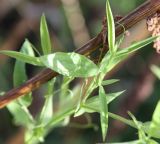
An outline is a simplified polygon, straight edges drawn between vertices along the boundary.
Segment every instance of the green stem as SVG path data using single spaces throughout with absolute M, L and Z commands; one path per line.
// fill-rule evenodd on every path
M 108 112 L 108 116 L 116 120 L 118 120 L 132 127 L 137 129 L 137 127 L 133 121 L 131 120 L 129 120 L 120 116 L 116 114 L 114 114 L 110 112 Z M 99 112 L 99 109 L 98 108 L 94 108 L 84 105 L 83 106 L 83 107 L 88 109 L 89 110 L 97 112 Z

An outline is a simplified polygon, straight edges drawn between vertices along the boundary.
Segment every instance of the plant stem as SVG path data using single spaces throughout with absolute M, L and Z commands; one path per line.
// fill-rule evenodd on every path
M 45 69 L 35 76 L 29 80 L 27 81 L 22 85 L 18 87 L 11 90 L 1 97 L 0 98 L 0 108 L 1 108 L 5 107 L 8 103 L 30 92 L 41 86 L 43 84 L 50 80 L 58 75 L 59 74 L 49 69 Z M 118 36 L 122 33 L 123 33 L 124 28 L 121 25 L 122 25 L 125 27 L 126 30 L 147 17 L 155 13 L 160 7 L 160 0 L 156 0 L 158 1 L 152 2 L 148 1 L 143 4 L 125 17 L 121 19 L 118 23 L 122 24 L 120 25 L 117 24 L 116 27 L 116 36 Z M 96 37 L 92 39 L 83 46 L 75 51 L 76 52 L 80 54 L 82 54 L 86 56 L 90 54 L 101 46 L 103 42 L 102 37 L 102 30 Z

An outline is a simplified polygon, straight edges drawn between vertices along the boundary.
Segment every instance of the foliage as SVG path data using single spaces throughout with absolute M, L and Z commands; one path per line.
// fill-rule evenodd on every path
M 9 104 L 7 107 L 14 117 L 14 120 L 16 124 L 24 126 L 26 129 L 25 140 L 26 144 L 32 144 L 44 141 L 44 137 L 50 132 L 50 130 L 58 126 L 64 126 L 69 124 L 69 119 L 72 115 L 79 116 L 85 113 L 91 113 L 96 112 L 100 114 L 100 118 L 102 135 L 103 141 L 105 141 L 107 133 L 108 125 L 108 117 L 121 121 L 130 126 L 137 129 L 138 133 L 139 139 L 131 142 L 127 142 L 127 144 L 140 144 L 145 143 L 150 144 L 154 144 L 158 143 L 153 138 L 160 138 L 159 127 L 160 129 L 160 113 L 159 115 L 160 107 L 160 102 L 158 103 L 154 112 L 152 120 L 150 122 L 144 123 L 137 121 L 135 117 L 130 113 L 129 114 L 133 120 L 126 119 L 110 112 L 109 113 L 108 105 L 114 100 L 121 95 L 124 91 L 112 93 L 105 92 L 105 86 L 112 84 L 118 81 L 114 79 L 108 80 L 104 80 L 106 74 L 112 70 L 115 66 L 126 58 L 132 53 L 152 42 L 157 37 L 151 37 L 142 41 L 134 43 L 130 46 L 124 49 L 118 49 L 119 44 L 116 42 L 115 33 L 115 26 L 113 17 L 109 2 L 108 0 L 106 2 L 106 10 L 108 33 L 108 38 L 109 50 L 98 64 L 93 63 L 92 61 L 84 56 L 74 52 L 70 53 L 66 53 L 62 52 L 51 53 L 52 49 L 51 43 L 45 17 L 46 16 L 42 15 L 40 28 L 41 44 L 43 55 L 36 57 L 34 53 L 34 47 L 27 39 L 24 43 L 22 47 L 20 52 L 8 51 L 0 51 L 1 54 L 4 54 L 17 59 L 16 62 L 14 72 L 14 86 L 18 86 L 27 80 L 25 68 L 25 64 L 27 63 L 38 66 L 49 68 L 63 75 L 63 82 L 61 88 L 57 90 L 54 89 L 57 79 L 55 78 L 46 84 L 46 91 L 47 91 L 44 95 L 45 101 L 42 109 L 40 113 L 34 118 L 31 114 L 28 108 L 32 101 L 32 93 L 30 93 Z M 82 77 L 84 80 L 80 91 L 78 95 L 74 90 L 69 89 L 70 82 L 77 77 Z M 58 109 L 54 113 L 53 106 L 53 97 L 58 91 L 60 94 L 60 102 Z M 90 97 L 91 94 L 95 89 L 99 89 L 99 95 L 92 97 Z M 89 121 L 87 126 L 93 126 L 92 122 Z M 157 73 L 159 72 L 154 67 L 154 72 Z

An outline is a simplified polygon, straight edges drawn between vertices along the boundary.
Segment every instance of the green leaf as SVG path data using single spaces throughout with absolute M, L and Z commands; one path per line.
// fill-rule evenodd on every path
M 42 126 L 38 126 L 40 125 L 36 126 L 30 128 L 25 131 L 25 143 L 28 144 L 35 144 L 44 142 L 44 136 L 46 135 L 46 131 L 48 131 Z
M 128 112 L 128 113 L 133 120 L 133 121 L 138 129 L 138 131 L 139 139 L 145 142 L 148 138 L 145 134 L 145 133 L 142 127 L 143 125 L 143 124 L 137 121 L 135 117 L 132 113 Z
M 140 140 L 135 140 L 133 141 L 124 142 L 118 143 L 107 143 L 110 144 L 142 144 Z
M 141 140 L 137 140 L 125 142 L 119 143 L 106 143 L 109 144 L 159 144 L 157 142 L 151 139 L 150 139 L 146 142 Z
M 76 77 L 89 77 L 97 75 L 98 71 L 98 67 L 90 60 L 84 56 L 73 52 L 72 53 L 68 53 L 58 52 L 56 53 L 47 55 L 40 57 L 41 62 L 47 67 L 65 76 Z
M 135 42 L 135 43 L 128 47 L 118 51 L 116 55 L 116 58 L 121 57 L 125 57 L 126 55 L 126 57 L 130 54 L 134 52 L 147 45 L 154 41 L 157 37 L 152 37 L 148 38 L 139 42 Z
M 103 140 L 104 142 L 107 134 L 108 126 L 108 106 L 105 92 L 103 87 L 101 85 L 99 88 L 99 94 L 100 108 L 100 115 L 101 127 Z
M 47 25 L 44 13 L 41 18 L 40 30 L 41 40 L 41 44 L 43 52 L 44 55 L 49 54 L 50 54 L 52 50 L 50 49 L 52 49 L 51 46 L 51 42 L 49 34 Z
M 95 96 L 90 98 L 88 99 L 87 99 L 85 104 L 81 106 L 80 110 L 77 112 L 76 112 L 75 116 L 79 116 L 86 112 L 91 113 L 96 112 L 100 112 L 100 106 L 99 108 L 100 104 L 100 100 L 98 96 Z M 114 99 L 121 95 L 124 91 L 119 91 L 121 92 L 112 93 L 108 93 L 106 97 L 107 104 L 111 103 Z
M 71 105 L 71 101 L 73 100 L 73 91 L 69 89 L 70 83 L 73 79 L 72 77 L 67 77 L 63 76 L 63 78 L 60 90 L 59 99 L 59 106 L 62 107 L 66 106 L 66 104 Z
M 109 79 L 111 80 L 106 80 L 102 82 L 103 87 L 104 86 L 109 85 L 115 83 L 119 81 L 119 79 Z
M 144 40 L 133 44 L 127 48 L 125 48 L 121 50 L 120 50 L 117 52 L 116 53 L 114 57 L 109 53 L 106 53 L 105 57 L 102 60 L 100 64 L 100 68 L 99 71 L 104 74 L 108 73 L 110 71 L 119 63 L 129 56 L 130 53 L 131 55 L 131 53 L 136 51 L 137 50 L 138 50 L 144 46 L 150 43 L 157 38 L 155 37 L 151 37 L 149 38 Z
M 150 136 L 155 137 L 160 139 L 160 101 L 159 101 L 156 107 L 152 117 L 152 121 L 150 125 L 150 129 L 149 132 Z
M 50 126 L 54 127 L 58 125 L 67 117 L 72 115 L 73 113 L 74 115 L 75 109 L 73 108 L 67 108 L 69 109 L 64 109 L 64 111 L 62 111 L 55 115 L 54 116 L 47 125 L 48 127 L 52 127 Z
M 154 65 L 152 65 L 151 68 L 152 72 L 156 75 L 159 80 L 160 78 L 160 68 L 158 66 Z
M 152 139 L 149 139 L 148 142 L 148 144 L 159 144 L 159 143 Z
M 13 77 L 14 87 L 16 87 L 23 83 L 27 80 L 27 77 L 25 67 L 25 63 L 21 61 L 17 60 L 16 61 L 15 63 Z M 28 54 L 26 53 L 25 52 L 24 45 L 26 45 L 26 41 L 23 45 L 21 50 L 20 51 L 25 54 Z
M 116 50 L 115 43 L 115 27 L 113 15 L 110 7 L 109 0 L 107 0 L 106 3 L 106 12 L 107 20 L 108 34 L 108 39 L 109 49 L 112 55 Z
M 104 74 L 104 75 L 111 70 L 111 67 L 113 67 L 112 60 L 113 62 L 113 58 L 112 58 L 110 53 L 108 52 L 107 52 L 102 60 L 100 64 L 99 72 Z M 115 65 L 115 64 L 114 63 L 114 65 Z
M 138 130 L 139 138 L 141 143 L 139 144 L 143 143 L 152 144 L 159 144 L 157 142 L 149 138 L 151 137 L 149 136 L 148 135 L 150 135 L 151 134 L 147 132 L 151 132 L 147 130 L 149 130 L 150 122 L 143 123 L 136 120 L 136 119 L 133 114 L 132 115 L 129 111 L 129 114 L 132 118 Z M 149 134 L 147 135 L 145 133 Z
M 13 77 L 14 87 L 16 87 L 20 85 L 26 81 L 27 79 L 25 64 L 24 62 L 18 60 L 17 59 L 15 63 Z M 28 40 L 26 40 L 23 45 L 20 51 L 25 54 L 28 54 L 30 56 L 34 56 L 34 52 Z M 31 104 L 32 100 L 32 93 L 28 93 L 30 94 L 27 94 L 24 96 L 18 99 L 18 100 L 22 106 L 26 106 L 27 107 Z
M 125 123 L 125 124 L 137 129 L 137 127 L 133 121 L 131 120 L 129 120 L 116 114 L 109 112 L 108 111 L 108 116 L 114 119 L 122 122 Z M 87 112 L 91 113 L 90 112 L 92 113 L 93 112 L 100 112 L 99 107 L 91 107 L 87 105 L 83 105 L 83 107 L 86 111 Z
M 32 93 L 30 93 L 23 96 L 24 97 L 19 98 L 16 100 L 12 102 L 8 105 L 7 106 L 8 109 L 14 117 L 14 120 L 17 125 L 21 125 L 25 126 L 30 125 L 34 123 L 34 120 L 32 116 L 28 110 L 27 107 L 31 104 L 32 100 Z M 25 63 L 18 60 L 15 63 L 13 78 L 14 85 L 15 87 L 20 85 L 26 81 L 27 79 L 27 77 L 25 69 Z M 21 51 L 22 53 L 27 54 L 31 56 L 34 56 L 34 52 L 28 40 L 26 40 L 23 45 L 21 49 Z
M 21 125 L 25 126 L 34 124 L 34 121 L 32 116 L 26 107 L 24 107 L 19 104 L 15 102 L 13 102 L 9 104 L 8 103 L 7 107 L 10 112 L 13 116 L 14 117 L 14 121 L 17 125 Z
M 95 108 L 95 107 L 99 109 L 100 112 L 99 106 L 100 104 L 99 97 L 97 96 L 93 96 L 95 97 L 90 98 L 86 101 L 85 105 L 90 107 Z M 106 97 L 107 101 L 106 99 L 108 105 L 110 103 L 123 93 L 125 92 L 123 91 L 119 91 L 121 92 L 109 93 L 108 93 Z
M 44 105 L 40 114 L 39 121 L 40 121 L 40 125 L 43 124 L 41 125 L 46 125 L 50 120 L 53 116 L 53 88 L 55 83 L 55 79 L 54 79 L 50 81 L 49 81 L 47 85 L 47 94 L 45 96 L 45 101 Z
M 110 117 L 114 119 L 122 122 L 125 123 L 125 124 L 137 129 L 137 127 L 133 121 L 134 120 L 130 120 L 120 116 L 116 114 L 108 112 L 110 113 L 108 113 L 109 117 Z
M 126 30 L 125 32 L 125 26 L 124 28 L 123 24 L 121 24 L 117 22 L 116 23 L 122 27 L 124 31 L 122 35 L 119 37 L 115 43 L 115 47 L 118 49 L 122 43 L 126 34 L 125 35 Z
M 27 63 L 38 66 L 43 66 L 43 65 L 39 59 L 39 58 L 27 55 L 28 54 L 22 54 L 24 53 L 14 51 L 2 50 L 1 52 L 0 50 L 0 54 L 4 54 L 11 57 L 21 61 Z
M 118 53 L 117 51 L 114 57 L 109 53 L 110 52 L 106 53 L 106 54 L 102 60 L 100 64 L 100 68 L 99 71 L 104 74 L 105 74 L 111 70 L 119 63 L 129 56 L 130 53 L 131 55 L 131 53 L 136 51 L 150 43 L 158 37 L 151 37 L 149 38 L 148 38 L 142 41 L 138 42 L 135 43 L 128 47 L 118 51 Z
M 145 133 L 151 137 L 158 138 L 160 137 L 157 137 L 158 133 L 154 136 L 155 135 L 151 136 L 150 132 L 151 134 L 150 129 L 152 121 L 146 121 L 148 122 L 144 122 L 142 125 L 143 132 L 144 130 L 145 132 Z

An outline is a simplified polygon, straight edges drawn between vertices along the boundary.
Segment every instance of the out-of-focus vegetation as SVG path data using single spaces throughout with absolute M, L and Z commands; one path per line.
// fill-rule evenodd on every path
M 18 51 L 26 37 L 37 47 L 40 47 L 39 27 L 40 17 L 44 12 L 48 23 L 51 37 L 51 41 L 54 45 L 54 51 L 66 51 L 64 52 L 72 51 L 81 46 L 91 38 L 100 32 L 102 20 L 105 13 L 105 0 L 97 1 L 99 0 L 71 0 L 50 0 L 46 1 L 42 0 L 2 0 L 0 6 L 0 50 L 14 50 Z M 151 120 L 154 109 L 159 99 L 160 91 L 160 83 L 152 74 L 148 72 L 152 55 L 155 53 L 151 45 L 142 50 L 136 55 L 126 62 L 124 65 L 113 77 L 121 80 L 120 84 L 116 84 L 107 88 L 107 91 L 113 91 L 127 89 L 127 92 L 117 101 L 110 106 L 110 110 L 123 116 L 127 116 L 127 110 L 130 110 L 136 117 L 139 121 L 147 121 Z M 84 144 L 101 142 L 101 130 L 96 131 L 92 128 L 86 129 L 78 129 L 75 125 L 70 125 L 66 127 L 57 128 L 50 132 L 50 134 L 46 137 L 45 144 L 56 143 L 72 143 L 76 144 L 84 143 Z M 13 118 L 6 108 L 0 111 L 0 143 L 15 143 L 23 137 L 23 128 L 13 125 Z M 0 55 L 1 62 L 0 65 L 0 92 L 9 91 L 13 86 L 13 69 L 15 61 L 5 56 Z M 122 123 L 115 121 L 111 121 L 109 128 L 109 141 L 117 142 L 137 139 L 136 130 L 127 127 Z M 134 0 L 130 1 L 126 0 L 112 0 L 111 3 L 112 9 L 114 14 L 124 16 L 145 1 L 141 0 Z M 34 116 L 40 109 L 43 103 L 43 87 L 42 89 L 34 92 L 34 98 L 33 103 L 29 108 Z M 27 73 L 30 78 L 38 72 L 38 70 L 27 64 Z M 78 117 L 73 118 L 73 122 L 85 123 L 85 117 Z M 96 114 L 91 114 L 95 124 L 99 125 L 99 116 Z M 60 77 L 58 81 L 62 81 Z M 149 90 L 147 94 L 144 92 Z M 76 81 L 72 84 L 75 85 Z M 144 85 L 144 87 L 140 86 Z

